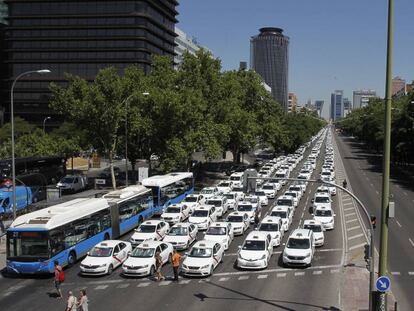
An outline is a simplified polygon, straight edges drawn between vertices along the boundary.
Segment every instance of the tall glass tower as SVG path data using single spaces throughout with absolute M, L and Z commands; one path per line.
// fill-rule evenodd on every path
M 283 35 L 283 29 L 271 27 L 260 28 L 260 32 L 258 35 L 251 37 L 251 61 L 250 59 L 251 68 L 257 72 L 263 79 L 265 83 L 271 87 L 273 98 L 283 106 L 286 110 L 288 106 L 288 57 L 289 37 Z

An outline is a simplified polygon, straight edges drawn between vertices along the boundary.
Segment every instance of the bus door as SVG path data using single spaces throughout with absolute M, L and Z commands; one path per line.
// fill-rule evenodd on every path
M 120 226 L 119 211 L 118 204 L 114 203 L 110 203 L 111 222 L 112 234 L 112 239 L 117 239 L 120 235 Z

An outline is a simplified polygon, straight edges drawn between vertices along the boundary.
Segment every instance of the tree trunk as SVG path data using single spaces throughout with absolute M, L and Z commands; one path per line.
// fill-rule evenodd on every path
M 233 161 L 234 163 L 238 163 L 239 152 L 238 149 L 234 148 L 236 149 L 232 149 L 231 151 L 233 156 Z
M 112 184 L 113 190 L 116 190 L 116 182 L 114 170 L 113 159 L 113 152 L 111 149 L 109 152 L 109 158 L 110 168 Z

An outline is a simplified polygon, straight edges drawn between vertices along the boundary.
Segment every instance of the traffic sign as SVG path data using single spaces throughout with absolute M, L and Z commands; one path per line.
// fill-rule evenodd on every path
M 382 277 L 378 277 L 376 281 L 376 286 L 377 290 L 381 292 L 385 292 L 389 290 L 390 288 L 391 283 L 390 279 L 386 276 L 380 276 Z

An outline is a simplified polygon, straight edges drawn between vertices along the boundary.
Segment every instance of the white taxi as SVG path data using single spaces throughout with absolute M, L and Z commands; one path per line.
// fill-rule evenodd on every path
M 334 219 L 335 215 L 330 207 L 322 206 L 320 206 L 313 210 L 313 219 L 321 222 L 325 230 L 333 230 L 334 228 Z
M 187 205 L 190 209 L 190 213 L 192 213 L 196 207 L 198 207 L 204 204 L 205 200 L 204 196 L 201 194 L 190 194 L 186 196 L 183 201 L 180 202 L 180 204 Z
M 81 274 L 88 275 L 103 275 L 107 274 L 110 275 L 116 267 L 120 266 L 127 258 L 132 249 L 131 243 L 123 241 L 117 240 L 106 240 L 95 245 L 87 254 L 80 264 L 80 270 Z
M 270 216 L 280 217 L 282 221 L 282 229 L 284 232 L 288 231 L 290 226 L 292 222 L 292 213 L 290 209 L 286 206 L 279 206 L 273 208 L 270 213 Z
M 200 230 L 206 230 L 212 222 L 218 221 L 217 220 L 217 216 L 218 218 L 217 212 L 215 206 L 211 205 L 204 205 L 195 209 L 194 211 L 189 218 L 189 223 L 191 223 L 197 226 L 199 231 Z
M 217 196 L 210 198 L 207 199 L 205 204 L 207 205 L 211 205 L 215 206 L 217 214 L 217 217 L 222 217 L 228 210 L 229 209 L 229 205 L 225 196 L 220 195 L 218 196 Z
M 182 265 L 181 271 L 183 275 L 192 276 L 205 276 L 212 275 L 215 269 L 222 260 L 224 255 L 224 245 L 220 243 L 212 241 L 203 240 L 197 242 L 186 255 Z
M 207 230 L 204 236 L 204 240 L 215 241 L 223 244 L 225 248 L 225 250 L 228 250 L 230 244 L 233 240 L 234 238 L 234 234 L 233 229 L 231 223 L 227 222 L 213 222 Z
M 274 183 L 266 183 L 264 184 L 263 184 L 260 190 L 264 192 L 269 199 L 274 199 L 278 190 L 276 184 Z
M 268 203 L 268 198 L 266 192 L 261 189 L 259 189 L 255 191 L 255 196 L 257 196 L 262 207 L 263 206 L 267 206 L 269 202 Z
M 315 249 L 313 242 L 314 241 L 313 234 L 312 230 L 302 229 L 295 229 L 289 237 L 285 248 L 283 252 L 282 259 L 284 265 L 297 265 L 310 266 L 312 261 Z
M 307 229 L 312 230 L 314 239 L 314 243 L 315 247 L 323 246 L 324 242 L 324 233 L 325 229 L 323 227 L 322 223 L 316 220 L 305 220 L 303 226 L 304 229 Z
M 182 204 L 172 204 L 165 209 L 160 218 L 171 225 L 180 222 L 182 222 L 188 218 L 190 213 L 190 209 L 188 205 Z
M 231 191 L 232 189 L 232 182 L 230 181 L 226 180 L 218 183 L 216 187 L 220 193 L 227 193 Z
M 146 240 L 162 240 L 167 233 L 170 227 L 169 224 L 164 221 L 158 220 L 147 220 L 142 223 L 134 232 L 130 239 L 133 246 L 136 246 Z
M 239 200 L 240 195 L 238 193 L 234 192 L 231 192 L 223 194 L 223 198 L 224 196 L 227 200 L 228 206 L 228 210 L 236 210 Z
M 242 212 L 231 212 L 227 217 L 227 222 L 231 223 L 233 229 L 234 235 L 243 235 L 245 231 L 249 228 L 250 222 L 250 220 L 247 214 Z
M 154 275 L 156 267 L 156 260 L 155 256 L 157 252 L 159 252 L 163 263 L 164 264 L 171 260 L 173 251 L 173 246 L 169 243 L 158 241 L 146 241 L 134 249 L 130 254 L 128 258 L 122 265 L 123 274 L 127 276 L 150 276 Z
M 200 192 L 201 195 L 206 199 L 213 197 L 219 194 L 217 187 L 204 187 Z
M 255 231 L 251 231 L 247 236 L 242 246 L 239 247 L 238 257 L 236 263 L 237 268 L 250 269 L 263 269 L 267 267 L 270 259 L 272 255 L 272 250 L 271 239 L 270 234 L 263 232 Z
M 171 227 L 171 228 L 167 234 L 162 241 L 172 244 L 175 249 L 180 250 L 184 250 L 188 248 L 196 239 L 198 231 L 198 229 L 196 225 L 188 223 L 178 223 Z
M 275 247 L 280 245 L 282 239 L 284 234 L 284 230 L 282 228 L 283 223 L 281 218 L 279 217 L 271 216 L 267 216 L 263 218 L 263 219 L 260 223 L 257 229 L 260 232 L 264 232 L 270 234 L 272 247 Z

